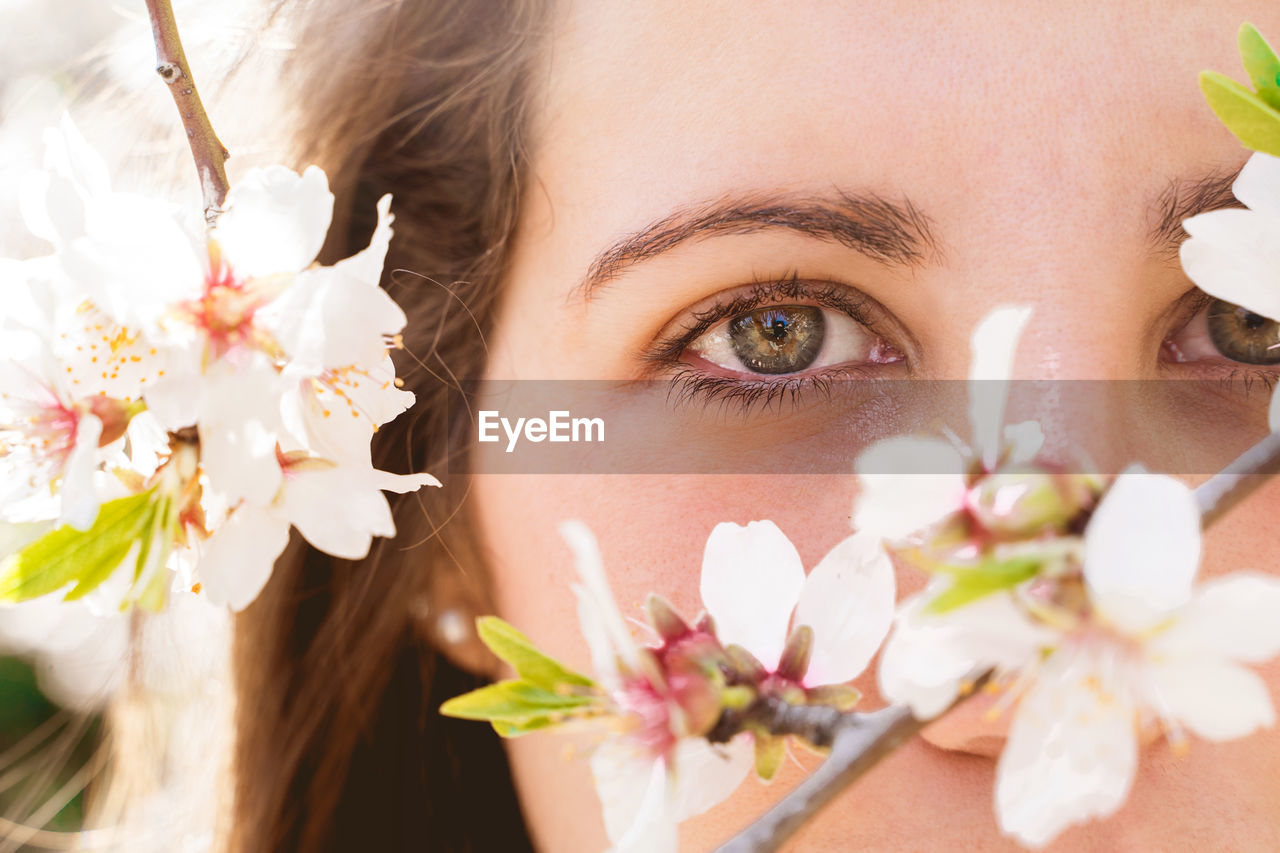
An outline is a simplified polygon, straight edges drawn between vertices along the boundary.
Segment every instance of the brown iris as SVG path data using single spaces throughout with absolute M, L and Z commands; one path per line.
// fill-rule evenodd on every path
M 1223 300 L 1215 300 L 1210 306 L 1207 314 L 1208 330 L 1212 342 L 1222 355 L 1234 361 L 1253 364 L 1280 364 L 1280 323 Z
M 820 352 L 825 333 L 822 310 L 811 306 L 772 306 L 743 313 L 731 319 L 728 324 L 728 331 L 735 355 L 752 371 L 765 374 L 781 374 L 799 372 L 812 365 Z

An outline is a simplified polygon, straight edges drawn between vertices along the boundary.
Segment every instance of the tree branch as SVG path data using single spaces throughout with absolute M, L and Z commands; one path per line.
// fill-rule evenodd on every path
M 1264 483 L 1270 476 L 1280 473 L 1280 432 L 1271 434 L 1246 451 L 1239 457 L 1196 489 L 1196 496 L 1201 511 L 1203 527 L 1208 527 Z
M 778 700 L 762 699 L 744 712 L 747 717 L 766 726 L 775 734 L 793 734 L 803 737 L 818 746 L 830 745 L 831 753 L 823 764 L 763 816 L 718 849 L 716 853 L 769 853 L 776 850 L 821 809 L 886 756 L 917 733 L 930 722 L 916 719 L 905 706 L 891 706 L 869 713 L 851 713 L 824 706 L 790 706 Z M 988 671 L 975 679 L 951 707 L 957 706 L 978 691 L 993 674 Z
M 157 58 L 156 71 L 168 86 L 182 119 L 201 184 L 206 222 L 212 226 L 223 205 L 229 186 L 224 164 L 230 154 L 218 138 L 200 98 L 182 46 L 170 0 L 145 0 L 152 26 Z

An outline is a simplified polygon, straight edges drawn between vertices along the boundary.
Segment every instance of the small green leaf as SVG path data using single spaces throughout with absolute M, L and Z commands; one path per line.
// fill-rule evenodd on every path
M 132 553 L 136 556 L 145 550 L 147 535 L 152 529 L 158 506 L 153 490 L 103 503 L 93 525 L 85 532 L 64 525 L 27 545 L 0 564 L 0 602 L 16 603 L 58 591 L 74 583 L 74 587 L 65 597 L 70 600 L 82 597 L 100 586 Z
M 1280 60 L 1256 28 L 1247 22 L 1241 25 L 1238 37 L 1238 43 L 1244 66 L 1260 98 L 1273 108 L 1280 110 Z
M 493 653 L 513 667 L 522 680 L 554 691 L 558 685 L 566 684 L 587 687 L 595 687 L 595 682 L 588 677 L 567 668 L 535 648 L 527 637 L 507 622 L 495 616 L 486 616 L 476 620 L 478 636 Z
M 772 736 L 759 732 L 754 735 L 755 753 L 755 770 L 758 777 L 763 781 L 771 781 L 776 774 L 786 756 L 786 743 L 785 738 Z
M 1280 157 L 1280 111 L 1272 107 L 1256 94 L 1235 81 L 1217 72 L 1205 71 L 1200 76 L 1200 85 L 1207 101 L 1220 120 L 1248 149 Z
M 484 687 L 447 701 L 440 707 L 440 713 L 454 717 L 525 725 L 540 718 L 555 719 L 560 716 L 567 716 L 578 710 L 599 704 L 600 699 L 589 695 L 562 695 L 523 680 L 508 680 Z
M 998 591 L 1009 589 L 1035 576 L 1041 567 L 1041 560 L 1029 557 L 1020 557 L 1003 561 L 989 559 L 973 567 L 941 569 L 952 576 L 952 585 L 931 601 L 925 608 L 925 612 L 936 614 L 946 613 Z

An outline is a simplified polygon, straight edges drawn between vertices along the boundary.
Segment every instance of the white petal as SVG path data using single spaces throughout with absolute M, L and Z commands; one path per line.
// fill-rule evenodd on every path
M 373 537 L 394 537 L 396 529 L 389 505 L 382 491 L 387 490 L 401 493 L 428 485 L 439 485 L 438 481 L 426 474 L 396 475 L 374 469 L 342 465 L 337 467 L 291 471 L 285 475 L 279 510 L 313 546 L 326 553 L 345 559 L 361 559 L 367 556 Z
M 1044 434 L 1039 422 L 1029 420 L 1009 425 L 1004 428 L 1004 440 L 1010 448 L 1010 464 L 1017 465 L 1032 462 L 1044 444 Z
M 858 457 L 855 468 L 858 475 L 859 493 L 855 502 L 853 525 L 856 531 L 867 531 L 888 539 L 902 538 L 929 526 L 962 507 L 965 493 L 964 459 L 950 443 L 936 439 L 901 437 L 878 442 Z
M 1280 654 L 1280 579 L 1259 573 L 1239 572 L 1225 577 L 1212 579 L 1198 586 L 1190 603 L 1180 611 L 1172 625 L 1149 640 L 1147 645 L 1148 653 L 1153 659 L 1203 657 L 1262 663 Z
M 1138 752 L 1132 708 L 1119 695 L 1103 693 L 1097 685 L 1099 674 L 1090 656 L 1060 653 L 1049 659 L 1036 683 L 1020 703 L 997 768 L 996 809 L 1001 828 L 1027 846 L 1042 847 L 1071 825 L 1114 814 L 1126 799 L 1136 772 Z
M 1032 311 L 1031 307 L 1017 306 L 1002 306 L 989 313 L 976 327 L 971 337 L 972 358 L 969 371 L 969 411 L 973 446 L 983 453 L 984 459 L 991 463 L 999 450 L 1008 393 L 1008 381 L 1011 377 L 1019 339 Z
M 45 166 L 52 171 L 68 178 L 87 195 L 100 195 L 110 192 L 109 171 L 103 158 L 88 143 L 68 113 L 64 113 L 56 130 L 50 129 L 45 132 L 44 139 L 46 145 Z
M 87 236 L 62 255 L 64 269 L 91 301 L 115 322 L 130 329 L 154 332 L 171 313 L 176 302 L 199 297 L 205 275 L 194 240 L 180 225 L 175 206 L 137 195 L 114 194 L 92 200 L 85 210 Z
M 640 668 L 638 649 L 619 610 L 608 582 L 596 539 L 590 529 L 581 521 L 569 520 L 560 523 L 559 532 L 573 553 L 581 584 L 574 586 L 580 602 L 579 611 L 585 637 L 592 650 L 598 673 L 604 675 L 617 669 L 612 657 L 621 658 L 634 672 Z M 601 632 L 607 637 L 612 650 L 609 663 L 605 664 L 597 646 Z
M 1224 741 L 1243 737 L 1259 729 L 1275 725 L 1275 714 L 1266 685 L 1258 675 L 1243 667 L 1220 660 L 1191 659 L 1150 666 L 1146 671 L 1152 703 L 1163 713 L 1174 717 L 1196 735 L 1211 741 Z
M 385 291 L 350 277 L 334 267 L 318 267 L 298 274 L 288 289 L 255 315 L 255 321 L 272 334 L 297 366 L 318 373 L 327 367 L 370 366 L 379 364 L 387 353 L 386 336 L 398 333 L 407 322 L 404 312 Z
M 270 577 L 276 559 L 286 546 L 289 538 L 289 523 L 263 509 L 246 504 L 237 509 L 208 539 L 198 565 L 202 591 L 213 604 L 225 604 L 238 611 L 248 606 L 258 595 Z
M 754 764 L 754 745 L 750 735 L 741 734 L 726 744 L 712 744 L 701 738 L 684 738 L 678 741 L 671 762 L 673 790 L 672 800 L 675 820 L 682 821 L 703 813 L 731 796 L 750 772 Z
M 896 589 L 892 565 L 877 536 L 871 533 L 860 533 L 849 537 L 832 549 L 807 578 L 795 610 L 794 625 L 809 625 L 814 632 L 811 660 L 805 683 L 809 685 L 842 683 L 853 679 L 865 668 L 885 638 L 893 621 Z
M 1057 638 L 1053 632 L 1031 621 L 1006 593 L 997 593 L 942 615 L 927 613 L 924 606 L 949 586 L 946 580 L 933 581 L 925 591 L 901 603 L 895 627 L 883 649 L 878 668 L 879 690 L 889 700 L 908 704 L 919 719 L 932 718 L 947 708 L 957 695 L 961 682 L 982 668 L 994 667 L 1003 672 L 1016 672 L 1039 660 L 1042 650 L 1053 646 Z
M 1241 170 L 1232 186 L 1233 194 L 1250 209 L 1280 220 L 1280 158 L 1261 152 L 1255 152 Z
M 237 372 L 223 365 L 215 365 L 205 380 L 198 424 L 203 468 L 208 475 L 211 487 L 231 502 L 244 498 L 258 505 L 271 504 L 281 484 L 281 470 L 276 457 L 276 446 L 282 427 L 279 410 L 282 385 L 273 367 L 264 363 Z
M 99 499 L 94 483 L 94 474 L 98 467 L 98 444 L 102 429 L 101 421 L 95 415 L 85 414 L 78 419 L 75 445 L 67 460 L 59 493 L 61 504 L 61 520 L 79 530 L 88 530 L 98 515 Z
M 663 760 L 650 757 L 619 738 L 601 744 L 592 755 L 591 765 L 603 811 L 606 832 L 617 853 L 676 853 L 676 824 L 669 810 L 667 769 Z
M 723 644 L 737 643 L 755 656 L 766 669 L 775 670 L 784 647 L 791 615 L 805 582 L 803 564 L 793 544 L 771 521 L 761 521 L 742 526 L 731 523 L 719 523 L 708 537 L 703 556 L 700 590 L 704 605 L 714 621 L 717 636 Z
M 235 273 L 243 277 L 260 277 L 280 273 L 295 273 L 307 267 L 315 258 L 324 242 L 332 218 L 333 198 L 324 172 L 315 166 L 309 167 L 300 175 L 282 166 L 272 166 L 265 169 L 251 169 L 228 193 L 226 210 L 219 217 L 214 235 Z
M 1180 247 L 1181 262 L 1186 275 L 1209 295 L 1240 305 L 1251 311 L 1273 319 L 1280 318 L 1280 241 L 1280 220 L 1250 210 L 1222 209 L 1194 216 L 1184 221 L 1183 226 L 1190 236 Z
M 304 440 L 305 445 L 317 455 L 339 461 L 368 462 L 370 441 L 376 427 L 391 421 L 414 403 L 414 394 L 396 387 L 394 365 L 388 356 L 371 369 L 330 374 L 323 380 L 305 376 L 285 393 L 282 408 L 284 424 L 291 433 Z
M 1280 432 L 1280 387 L 1273 390 L 1272 397 L 1269 409 L 1269 428 L 1271 432 Z
M 1133 468 L 1119 476 L 1105 495 L 1086 528 L 1084 574 L 1093 603 L 1115 624 L 1136 634 L 1147 630 L 1189 601 L 1201 554 L 1200 514 L 1193 491 L 1176 479 Z
M 385 259 L 393 233 L 394 216 L 390 212 L 392 197 L 389 193 L 381 197 L 377 203 L 377 223 L 368 247 L 355 255 L 334 264 L 334 268 L 350 278 L 376 287 L 380 281 Z

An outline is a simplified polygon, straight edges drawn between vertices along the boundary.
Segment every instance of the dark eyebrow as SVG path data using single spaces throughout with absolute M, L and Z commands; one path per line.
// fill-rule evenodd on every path
M 1150 229 L 1150 240 L 1158 257 L 1177 258 L 1180 245 L 1188 236 L 1181 221 L 1198 214 L 1225 208 L 1239 208 L 1245 206 L 1232 194 L 1232 185 L 1239 175 L 1240 169 L 1232 171 L 1222 171 L 1192 178 L 1171 181 L 1158 198 L 1155 207 L 1155 220 Z
M 588 301 L 599 287 L 619 277 L 628 267 L 650 259 L 694 238 L 747 234 L 770 229 L 785 229 L 841 244 L 889 265 L 918 265 L 933 257 L 938 251 L 926 217 L 908 201 L 894 202 L 876 194 L 838 192 L 828 197 L 755 196 L 726 198 L 676 211 L 619 240 L 596 256 L 576 292 Z

